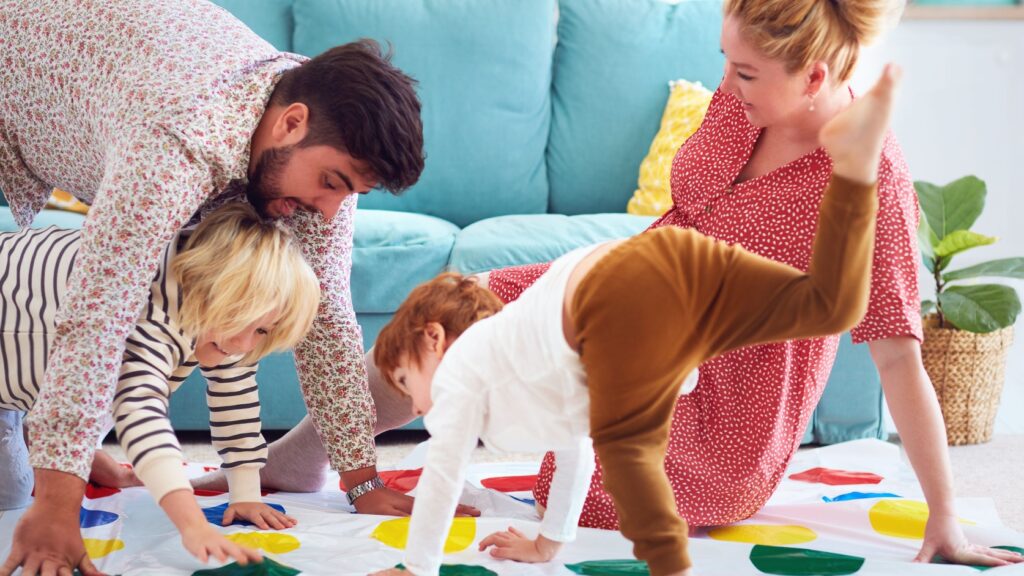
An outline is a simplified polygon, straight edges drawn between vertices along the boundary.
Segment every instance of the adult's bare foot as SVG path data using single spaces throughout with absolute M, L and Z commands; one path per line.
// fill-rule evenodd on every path
M 103 450 L 97 450 L 94 455 L 89 481 L 99 485 L 116 488 L 124 488 L 144 485 L 133 470 L 122 465 L 115 460 Z

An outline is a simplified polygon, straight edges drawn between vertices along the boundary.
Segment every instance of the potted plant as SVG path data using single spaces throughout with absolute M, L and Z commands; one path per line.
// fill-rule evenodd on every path
M 934 279 L 936 299 L 923 301 L 924 337 L 922 356 L 925 368 L 935 388 L 943 414 L 950 445 L 990 441 L 1005 376 L 1006 354 L 1012 342 L 1013 325 L 1022 309 L 1016 290 L 1006 285 L 978 283 L 975 279 L 986 277 L 1024 278 L 1024 257 L 994 260 L 951 271 L 947 269 L 953 257 L 968 250 L 994 243 L 997 239 L 969 230 L 985 207 L 986 183 L 973 176 L 967 176 L 942 186 L 920 181 L 914 183 L 922 210 L 918 238 L 925 267 Z M 968 284 L 951 284 L 972 279 Z

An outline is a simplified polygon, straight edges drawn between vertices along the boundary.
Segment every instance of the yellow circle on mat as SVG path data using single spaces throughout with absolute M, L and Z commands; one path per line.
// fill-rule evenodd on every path
M 282 554 L 290 552 L 299 548 L 301 544 L 297 538 L 288 534 L 276 533 L 246 532 L 236 532 L 225 537 L 239 545 L 263 550 L 273 554 Z
M 708 535 L 713 539 L 722 541 L 739 542 L 762 545 L 779 546 L 799 544 L 813 541 L 817 538 L 817 534 L 809 528 L 796 525 L 768 525 L 748 524 L 744 525 L 727 526 L 715 528 L 709 531 Z
M 88 556 L 92 559 L 101 558 L 124 548 L 125 544 L 121 539 L 105 540 L 84 538 L 83 541 Z
M 884 499 L 873 505 L 869 511 L 869 517 L 872 528 L 878 533 L 887 536 L 909 539 L 923 539 L 929 514 L 927 503 L 921 501 L 897 499 Z M 975 524 L 967 520 L 959 519 L 960 524 Z
M 460 517 L 454 519 L 444 546 L 444 554 L 453 553 L 462 551 L 469 547 L 475 539 L 476 521 L 471 517 Z M 371 537 L 391 547 L 404 550 L 407 544 L 410 518 L 406 517 L 382 522 L 372 532 Z

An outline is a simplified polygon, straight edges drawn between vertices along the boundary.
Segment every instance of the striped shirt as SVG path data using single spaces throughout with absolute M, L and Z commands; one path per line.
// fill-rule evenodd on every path
M 151 285 L 150 296 L 128 338 L 116 388 L 112 415 L 120 444 L 127 453 L 137 474 L 158 502 L 169 491 L 191 488 L 182 468 L 184 458 L 168 416 L 169 397 L 197 366 L 194 340 L 183 333 L 177 321 L 181 289 L 167 272 L 181 237 L 177 236 L 164 252 L 156 276 Z M 29 411 L 34 404 L 56 333 L 54 321 L 79 251 L 80 231 L 50 228 L 0 234 L 0 262 L 4 270 L 0 277 L 0 409 Z M 210 412 L 211 437 L 228 476 L 231 502 L 260 500 L 259 470 L 266 461 L 266 444 L 261 434 L 260 409 L 256 380 L 257 366 L 241 364 L 237 362 L 200 368 L 208 383 L 207 400 Z

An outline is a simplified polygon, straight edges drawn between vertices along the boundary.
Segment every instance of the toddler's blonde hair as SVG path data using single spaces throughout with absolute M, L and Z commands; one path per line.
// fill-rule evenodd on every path
M 318 310 L 320 299 L 319 282 L 290 232 L 278 223 L 262 219 L 250 205 L 239 202 L 219 207 L 203 220 L 171 263 L 171 270 L 182 291 L 178 322 L 184 331 L 194 338 L 206 333 L 228 338 L 240 333 L 251 324 L 272 312 L 278 321 L 256 348 L 243 358 L 244 362 L 254 362 L 272 352 L 286 350 L 298 344 L 310 328 Z

